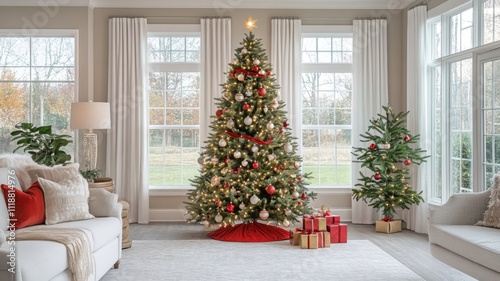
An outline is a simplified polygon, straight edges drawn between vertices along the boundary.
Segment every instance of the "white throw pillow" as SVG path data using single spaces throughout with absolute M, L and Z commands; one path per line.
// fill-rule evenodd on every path
M 94 216 L 89 213 L 89 206 L 88 202 L 89 194 L 88 183 L 80 174 L 72 178 L 66 179 L 60 182 L 56 182 L 42 178 L 37 178 L 44 193 L 45 209 L 45 223 L 48 225 L 69 221 L 81 220 L 94 218 Z
M 500 174 L 496 174 L 494 178 L 494 182 L 491 188 L 491 193 L 488 208 L 485 212 L 483 220 L 477 222 L 476 225 L 500 228 Z
M 34 165 L 26 167 L 25 169 L 28 174 L 30 178 L 32 183 L 38 180 L 38 178 L 43 178 L 55 182 L 60 182 L 67 179 L 71 179 L 79 175 L 79 163 L 72 163 L 64 166 L 60 165 L 50 167 L 48 166 Z
M 6 167 L 13 168 L 16 172 L 19 181 L 22 189 L 25 191 L 29 188 L 34 181 L 31 183 L 31 179 L 26 170 L 27 167 L 32 166 L 32 167 L 37 165 L 28 154 L 21 154 L 8 153 L 4 154 L 0 154 L 0 167 Z

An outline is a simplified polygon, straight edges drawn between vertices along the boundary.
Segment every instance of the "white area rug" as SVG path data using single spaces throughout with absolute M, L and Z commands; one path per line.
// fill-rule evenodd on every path
M 368 240 L 350 240 L 345 244 L 332 244 L 331 248 L 313 249 L 301 249 L 297 246 L 291 246 L 288 241 L 260 243 L 248 243 L 222 242 L 214 240 L 188 240 L 150 241 L 134 240 L 132 248 L 123 251 L 119 270 L 111 269 L 101 280 L 105 281 L 118 280 L 122 281 L 133 280 L 148 281 L 191 280 L 312 280 L 424 280 L 388 254 Z

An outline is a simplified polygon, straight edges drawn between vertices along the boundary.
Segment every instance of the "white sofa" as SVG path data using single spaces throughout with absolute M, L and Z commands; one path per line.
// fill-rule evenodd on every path
M 48 280 L 55 281 L 63 280 L 72 281 L 72 274 L 68 267 L 68 260 L 66 246 L 58 242 L 36 240 L 32 241 L 12 240 L 16 235 L 8 230 L 9 220 L 4 194 L 0 191 L 0 281 L 43 281 Z M 52 228 L 77 228 L 83 230 L 88 236 L 92 251 L 93 273 L 87 281 L 99 280 L 109 270 L 113 267 L 118 268 L 122 247 L 122 205 L 118 203 L 118 195 L 109 192 L 103 188 L 91 188 L 89 198 L 89 212 L 96 218 L 85 220 L 78 220 L 49 225 L 42 224 L 35 227 Z M 21 173 L 23 165 L 34 164 L 29 157 L 6 155 L 0 155 L 0 167 L 8 167 L 17 166 L 15 171 Z M 10 271 L 15 265 L 15 275 Z M 2 233 L 6 235 L 6 240 L 2 238 Z M 17 183 L 15 187 L 20 188 Z
M 476 193 L 458 194 L 451 196 L 447 203 L 430 211 L 429 222 L 429 237 L 431 254 L 436 258 L 453 267 L 481 281 L 500 280 L 500 229 L 473 225 L 478 221 L 483 219 L 483 215 L 487 208 L 491 192 L 489 190 L 484 192 Z

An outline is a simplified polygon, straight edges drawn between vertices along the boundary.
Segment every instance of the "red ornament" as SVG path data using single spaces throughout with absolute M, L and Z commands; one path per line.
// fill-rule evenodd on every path
M 255 65 L 252 67 L 252 71 L 257 72 L 258 72 L 259 68 L 257 65 Z
M 242 168 L 240 167 L 238 167 L 237 170 L 238 173 L 242 171 Z
M 407 158 L 404 162 L 404 164 L 408 166 L 409 165 L 413 162 L 410 161 L 412 160 Z
M 377 172 L 374 176 L 375 179 L 377 180 L 381 179 L 381 175 L 378 173 Z
M 258 95 L 262 97 L 266 95 L 266 89 L 264 88 L 259 88 L 258 91 Z
M 274 194 L 275 192 L 275 187 L 273 185 L 269 184 L 266 189 L 266 192 L 270 195 Z
M 286 128 L 287 128 L 289 124 L 288 124 L 286 120 L 283 122 L 283 126 Z
M 304 204 L 300 201 L 298 201 L 297 204 L 298 206 L 302 206 Z
M 259 166 L 258 162 L 256 161 L 252 163 L 252 167 L 255 169 L 257 169 Z
M 392 218 L 385 216 L 384 216 L 382 220 L 386 222 L 391 222 L 392 220 Z
M 230 73 L 230 77 L 235 77 L 235 74 L 234 73 Z
M 227 183 L 228 182 L 224 183 L 223 187 L 225 188 L 229 188 L 229 184 Z
M 205 216 L 207 220 L 208 219 L 211 217 L 208 215 Z
M 411 140 L 409 139 L 411 139 L 409 135 L 405 135 L 404 137 L 404 141 L 407 142 Z
M 217 200 L 216 199 L 215 204 L 218 208 L 221 204 L 222 203 L 221 200 Z
M 325 211 L 324 214 L 324 216 L 330 216 L 331 214 L 331 212 L 329 211 Z
M 232 213 L 234 211 L 234 207 L 233 203 L 229 203 L 226 207 L 226 209 L 227 211 Z
M 223 115 L 223 111 L 220 109 L 216 111 L 216 116 L 219 117 Z
M 237 170 L 233 169 L 229 172 L 232 174 L 237 174 L 238 173 Z
M 247 103 L 245 103 L 242 107 L 243 110 L 247 110 L 249 108 L 249 104 Z
M 304 192 L 301 196 L 301 199 L 305 200 L 307 198 L 307 194 L 305 193 Z
M 373 143 L 368 147 L 372 150 L 375 150 L 377 147 L 375 143 Z
M 225 160 L 225 162 L 226 164 L 230 162 L 230 158 L 227 157 Z

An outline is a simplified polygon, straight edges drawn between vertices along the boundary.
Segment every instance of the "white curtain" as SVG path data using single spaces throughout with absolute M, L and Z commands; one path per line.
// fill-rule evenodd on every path
M 109 47 L 108 70 L 108 100 L 111 106 L 111 128 L 107 136 L 107 174 L 115 180 L 116 188 L 119 197 L 130 204 L 130 222 L 149 223 L 149 190 L 147 180 L 147 140 L 148 132 L 146 111 L 147 67 L 147 20 L 143 18 L 110 18 L 109 23 Z
M 296 137 L 300 136 L 301 121 L 302 122 L 300 110 L 301 98 L 301 20 L 297 19 L 271 19 L 271 62 L 278 85 L 280 86 L 281 98 L 285 103 L 285 109 L 287 112 L 287 118 L 292 130 L 292 134 Z
M 371 20 L 353 20 L 353 93 L 352 116 L 352 143 L 353 147 L 358 147 L 365 146 L 368 144 L 360 142 L 360 134 L 365 133 L 369 125 L 369 120 L 383 111 L 382 106 L 388 105 L 388 86 L 387 63 L 387 21 L 384 19 L 375 19 Z M 352 223 L 370 224 L 374 223 L 377 218 L 375 210 L 362 201 L 352 200 Z M 362 170 L 359 163 L 352 163 L 352 181 L 353 185 L 358 182 L 359 174 Z M 363 173 L 369 174 L 369 170 L 363 169 Z M 357 160 L 354 156 L 352 160 Z
M 426 44 L 426 32 L 427 10 L 427 6 L 420 6 L 408 11 L 407 40 L 407 109 L 409 112 L 407 119 L 407 128 L 414 134 L 420 134 L 420 141 L 414 145 L 430 152 L 430 135 L 428 132 L 428 118 L 430 115 L 427 97 L 425 92 L 426 78 L 426 58 L 425 54 Z M 418 206 L 411 207 L 410 211 L 404 211 L 403 218 L 407 223 L 407 227 L 418 232 L 427 233 L 427 218 L 428 208 L 427 203 L 423 202 Z M 427 201 L 427 192 L 426 187 L 430 187 L 430 174 L 429 172 L 430 164 L 424 162 L 421 166 L 411 165 L 410 169 L 411 183 L 412 188 L 418 192 L 423 191 L 422 197 Z
M 208 138 L 209 132 L 210 116 L 215 115 L 216 107 L 214 98 L 221 97 L 222 89 L 221 85 L 227 80 L 225 74 L 228 70 L 232 55 L 231 48 L 231 19 L 227 18 L 202 18 L 201 23 L 201 90 L 202 88 L 200 104 L 203 105 L 200 110 L 201 117 L 200 128 L 200 139 L 202 143 Z

